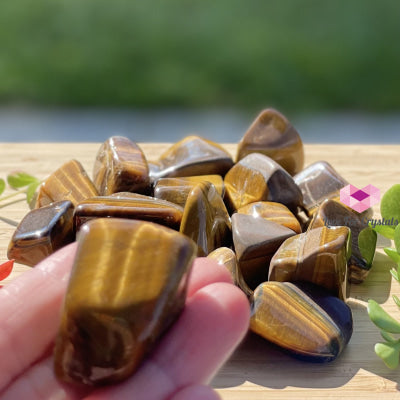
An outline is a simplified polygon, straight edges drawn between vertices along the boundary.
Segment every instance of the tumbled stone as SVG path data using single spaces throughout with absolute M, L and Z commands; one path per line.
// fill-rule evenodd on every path
M 368 274 L 373 262 L 377 238 L 376 232 L 371 229 L 368 225 L 368 220 L 359 216 L 361 215 L 338 202 L 333 200 L 325 200 L 320 206 L 314 215 L 308 229 L 314 229 L 320 227 L 326 226 L 330 227 L 335 226 L 347 226 L 351 231 L 351 255 L 348 262 L 349 272 L 349 280 L 353 283 L 359 283 L 363 282 Z
M 196 254 L 196 246 L 190 239 L 171 229 L 148 222 L 109 218 L 93 220 L 81 228 L 78 238 L 79 245 L 65 298 L 60 327 L 55 343 L 54 362 L 56 376 L 63 381 L 91 385 L 109 384 L 123 380 L 136 371 L 145 357 L 151 352 L 157 341 L 177 318 L 184 307 L 188 277 L 191 266 Z
M 216 143 L 197 136 L 189 136 L 174 144 L 162 154 L 156 163 L 152 162 L 151 174 L 153 178 L 190 176 L 203 175 L 210 175 L 215 174 L 224 176 L 228 170 L 232 167 L 233 163 L 232 157 L 223 147 Z
M 109 195 L 116 192 L 121 192 L 125 191 L 145 194 L 149 194 L 150 186 L 149 170 L 145 156 L 140 147 L 135 143 L 125 137 L 119 136 L 113 136 L 106 140 L 101 146 L 96 156 L 93 172 L 93 181 L 100 195 Z
M 192 189 L 199 183 L 204 182 L 209 182 L 214 185 L 219 195 L 223 198 L 225 192 L 223 178 L 219 175 L 201 175 L 197 176 L 174 178 L 162 178 L 157 181 L 154 187 L 154 197 L 172 202 L 181 206 L 184 207 L 187 197 Z
M 327 161 L 319 161 L 310 165 L 293 177 L 295 181 L 302 193 L 304 206 L 310 216 L 314 214 L 322 202 L 327 199 L 331 199 L 340 202 L 340 189 L 341 189 L 349 184 Z M 362 212 L 362 216 L 366 218 L 371 218 L 373 214 L 372 208 Z
M 33 266 L 60 248 L 75 240 L 75 236 L 73 230 L 73 206 L 71 202 L 67 200 L 53 203 L 47 206 L 32 210 L 21 220 L 12 237 L 8 247 L 8 251 L 7 255 L 9 259 L 14 259 L 19 263 Z
M 296 217 L 293 214 L 286 206 L 280 203 L 272 202 L 260 201 L 245 205 L 236 211 L 240 214 L 245 214 L 250 215 L 257 218 L 263 218 L 287 227 L 297 233 L 301 233 L 302 232 L 300 224 Z
M 248 297 L 252 296 L 253 291 L 247 285 L 239 268 L 235 252 L 231 249 L 226 247 L 220 247 L 211 252 L 207 257 L 208 258 L 215 260 L 218 264 L 223 265 L 227 268 L 231 275 L 233 283 L 241 289 Z
M 269 157 L 258 153 L 252 153 L 243 158 L 229 170 L 224 179 L 226 194 L 225 198 L 231 210 L 236 210 L 250 203 L 261 201 L 271 201 L 281 203 L 287 206 L 292 212 L 296 214 L 299 207 L 302 207 L 302 194 L 293 179 L 282 167 Z
M 79 203 L 75 209 L 74 214 L 74 225 L 76 232 L 85 223 L 90 220 L 96 218 L 114 217 L 119 218 L 136 219 L 158 223 L 179 231 L 183 213 L 183 208 L 173 203 L 148 196 L 134 193 L 123 192 L 112 195 L 93 197 Z
M 229 247 L 232 241 L 231 226 L 230 218 L 223 201 L 213 184 L 207 182 L 205 183 L 200 183 L 193 188 L 187 198 L 181 222 L 180 232 L 191 238 L 198 246 L 199 256 L 203 256 L 208 254 L 215 249 L 219 247 Z
M 323 287 L 334 295 L 343 300 L 347 299 L 348 291 L 348 273 L 347 262 L 350 256 L 351 250 L 351 233 L 349 228 L 345 227 L 320 227 L 292 237 L 286 240 L 277 251 L 270 262 L 269 275 L 268 279 L 271 281 L 289 282 L 303 281 L 310 282 Z
M 71 160 L 64 164 L 47 178 L 39 187 L 36 200 L 35 208 L 43 207 L 57 201 L 68 200 L 75 206 L 80 202 L 90 197 L 97 196 L 98 192 L 79 161 Z
M 261 218 L 256 218 L 250 215 L 236 213 L 232 215 L 232 233 L 235 252 L 238 260 L 240 270 L 246 282 L 251 289 L 255 289 L 260 284 L 268 279 L 269 264 L 271 259 L 281 244 L 288 238 L 296 234 L 295 232 L 288 228 L 271 221 Z
M 288 282 L 265 282 L 257 287 L 254 293 L 250 323 L 250 329 L 264 338 L 280 347 L 289 354 L 302 360 L 317 362 L 327 362 L 335 360 L 342 352 L 349 341 L 353 331 L 353 323 L 351 311 L 347 304 L 323 290 L 317 286 L 301 283 L 296 285 Z
M 237 151 L 237 161 L 252 153 L 261 153 L 271 158 L 283 167 L 289 174 L 293 175 L 301 171 L 304 165 L 304 151 L 302 141 L 297 131 L 281 113 L 273 109 L 266 109 L 260 113 L 251 125 L 239 143 Z

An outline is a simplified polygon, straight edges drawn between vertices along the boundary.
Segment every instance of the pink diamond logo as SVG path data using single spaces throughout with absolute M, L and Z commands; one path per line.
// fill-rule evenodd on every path
M 368 185 L 361 189 L 359 189 L 352 185 L 348 185 L 340 190 L 340 201 L 354 210 L 360 213 L 371 207 L 380 201 L 380 190 L 372 185 Z

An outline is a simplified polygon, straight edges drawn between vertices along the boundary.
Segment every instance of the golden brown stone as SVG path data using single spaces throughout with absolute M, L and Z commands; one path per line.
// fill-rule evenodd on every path
M 61 322 L 54 349 L 54 364 L 57 377 L 63 381 L 95 385 L 114 383 L 123 380 L 135 372 L 146 355 L 150 353 L 157 341 L 179 315 L 184 306 L 188 276 L 191 266 L 196 254 L 196 246 L 191 240 L 177 232 L 165 227 L 148 222 L 109 218 L 93 220 L 81 228 L 78 239 L 79 245 L 65 299 Z
M 286 206 L 280 203 L 272 202 L 261 201 L 248 204 L 238 209 L 237 212 L 240 214 L 245 214 L 250 215 L 256 218 L 262 218 L 279 224 L 285 226 L 290 229 L 297 233 L 301 233 L 302 232 L 299 221 L 297 219 L 290 211 Z
M 35 208 L 37 208 L 48 205 L 53 202 L 65 200 L 69 200 L 75 206 L 80 202 L 90 197 L 97 196 L 98 192 L 79 161 L 72 160 L 64 164 L 46 179 L 39 187 Z
M 207 255 L 216 248 L 231 245 L 232 240 L 230 219 L 224 203 L 221 197 L 211 183 L 208 182 L 204 183 L 200 183 L 194 187 L 187 198 L 181 223 L 180 232 L 191 238 L 198 246 L 199 252 L 199 256 Z
M 333 294 L 343 300 L 347 299 L 348 291 L 348 275 L 347 262 L 350 256 L 350 244 L 351 236 L 350 229 L 346 227 L 320 227 L 292 237 L 286 240 L 277 251 L 270 262 L 269 277 L 270 281 L 290 282 L 303 281 L 310 282 L 325 288 Z
M 157 181 L 154 188 L 154 197 L 172 202 L 181 206 L 184 207 L 187 197 L 192 189 L 199 183 L 204 182 L 209 182 L 214 185 L 219 195 L 223 198 L 224 194 L 224 185 L 223 178 L 219 175 L 203 175 L 199 176 L 186 177 L 174 178 L 162 178 Z
M 32 210 L 21 220 L 12 237 L 8 247 L 8 251 L 7 255 L 9 259 L 14 259 L 19 263 L 33 266 L 60 248 L 75 240 L 75 236 L 73 230 L 73 207 L 71 201 L 59 201 L 47 206 Z
M 251 289 L 255 289 L 259 284 L 267 280 L 270 260 L 282 243 L 288 238 L 296 234 L 295 232 L 288 228 L 271 221 L 261 218 L 257 218 L 250 215 L 236 213 L 232 215 L 232 233 L 234 246 L 239 265 L 240 270 L 246 282 Z
M 368 220 L 364 218 L 358 213 L 352 210 L 338 202 L 333 200 L 325 200 L 319 207 L 312 220 L 308 229 L 314 229 L 320 227 L 326 226 L 330 227 L 335 226 L 347 226 L 351 231 L 351 256 L 348 262 L 349 272 L 349 280 L 353 283 L 362 283 L 368 274 L 372 265 L 375 252 L 377 237 L 376 233 L 368 225 Z
M 189 136 L 174 144 L 161 155 L 157 163 L 152 163 L 151 173 L 154 178 L 169 177 L 176 177 L 202 175 L 210 175 L 215 174 L 223 176 L 233 166 L 233 161 L 229 153 L 223 147 L 216 143 L 197 136 Z
M 144 154 L 138 145 L 125 137 L 119 136 L 113 136 L 106 140 L 101 146 L 97 154 L 93 171 L 93 181 L 100 195 L 109 195 L 116 192 L 120 192 L 124 191 L 148 194 L 150 190 L 149 168 Z
M 125 192 L 107 196 L 103 196 L 93 197 L 79 203 L 76 208 L 74 214 L 74 221 L 75 231 L 79 230 L 82 225 L 88 221 L 95 218 L 114 217 L 119 218 L 136 219 L 153 222 L 179 230 L 180 225 L 183 213 L 183 208 L 173 203 L 148 196 L 134 193 Z
M 225 247 L 220 247 L 211 252 L 207 257 L 208 258 L 215 260 L 218 264 L 223 265 L 227 268 L 231 275 L 234 284 L 240 288 L 248 297 L 252 296 L 253 292 L 248 286 L 245 281 L 239 268 L 236 256 L 233 250 L 229 248 Z
M 304 153 L 303 144 L 297 131 L 281 113 L 273 109 L 266 109 L 260 113 L 244 135 L 238 145 L 237 156 L 237 161 L 254 152 L 263 154 L 271 158 L 283 167 L 289 174 L 293 175 L 302 170 L 304 163 Z
M 338 357 L 350 340 L 353 330 L 353 322 L 350 308 L 342 301 L 328 294 L 315 285 L 294 284 L 287 282 L 271 282 L 260 284 L 254 292 L 250 324 L 250 329 L 261 336 L 279 346 L 291 355 L 306 361 L 323 362 L 331 361 Z
M 261 201 L 271 201 L 281 203 L 287 206 L 292 212 L 297 213 L 299 207 L 302 207 L 302 195 L 300 190 L 295 183 L 293 179 L 282 167 L 269 157 L 258 153 L 252 153 L 242 159 L 229 170 L 224 179 L 226 194 L 225 198 L 230 209 L 236 210 L 250 203 Z

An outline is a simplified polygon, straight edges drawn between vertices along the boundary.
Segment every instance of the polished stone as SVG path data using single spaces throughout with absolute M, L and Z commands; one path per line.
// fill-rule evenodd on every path
M 197 176 L 174 178 L 160 178 L 156 183 L 154 187 L 154 197 L 172 202 L 181 206 L 184 207 L 187 197 L 191 191 L 198 183 L 205 182 L 209 182 L 214 185 L 219 195 L 223 198 L 225 192 L 223 178 L 219 175 L 201 175 Z
M 71 202 L 67 200 L 53 203 L 47 206 L 32 210 L 21 220 L 14 233 L 9 244 L 7 255 L 9 259 L 14 259 L 19 263 L 33 266 L 60 248 L 75 240 L 75 236 L 73 230 L 73 206 Z
M 261 283 L 268 280 L 269 262 L 281 244 L 288 238 L 296 234 L 295 232 L 288 228 L 271 221 L 261 218 L 254 217 L 250 215 L 236 213 L 232 215 L 232 231 L 234 247 L 241 272 L 246 282 L 251 289 L 254 289 Z
M 96 156 L 93 171 L 93 181 L 100 195 L 109 195 L 113 193 L 125 191 L 138 193 L 149 194 L 150 190 L 150 185 L 149 170 L 145 155 L 138 145 L 125 137 L 119 136 L 113 136 L 106 140 L 101 146 Z
M 265 155 L 271 158 L 283 167 L 289 174 L 293 175 L 301 171 L 304 165 L 304 150 L 302 141 L 298 132 L 290 123 L 285 116 L 276 110 L 272 109 L 266 109 L 261 112 L 253 122 L 239 143 L 237 153 L 237 162 L 248 154 L 257 152 Z
M 223 265 L 227 268 L 231 275 L 233 283 L 241 289 L 248 297 L 252 296 L 253 292 L 248 286 L 244 280 L 243 276 L 239 268 L 235 252 L 231 249 L 226 247 L 220 247 L 211 252 L 207 257 L 208 258 L 215 260 L 218 264 Z
M 229 247 L 232 242 L 231 223 L 230 218 L 223 201 L 213 184 L 207 182 L 205 183 L 200 183 L 194 187 L 188 196 L 185 205 L 181 223 L 180 232 L 191 238 L 198 246 L 199 252 L 199 256 L 204 256 L 219 247 Z
M 150 174 L 154 179 L 164 177 L 176 177 L 202 175 L 210 175 L 215 174 L 224 176 L 228 170 L 232 167 L 233 163 L 232 157 L 223 147 L 216 143 L 197 136 L 189 136 L 174 144 L 161 155 L 157 162 L 151 162 Z
M 280 203 L 263 201 L 259 201 L 245 205 L 236 211 L 240 214 L 245 214 L 250 215 L 257 218 L 262 218 L 279 224 L 285 226 L 290 229 L 297 233 L 301 233 L 302 232 L 300 224 L 296 217 L 293 214 L 286 206 Z
M 250 329 L 264 338 L 281 347 L 284 351 L 301 360 L 317 362 L 327 362 L 335 360 L 342 352 L 351 338 L 353 330 L 353 323 L 351 310 L 343 301 L 327 293 L 317 286 L 301 283 L 296 285 L 288 282 L 265 282 L 257 287 L 254 293 L 250 324 Z
M 351 256 L 348 262 L 349 272 L 349 280 L 353 283 L 362 283 L 367 276 L 371 268 L 375 252 L 377 237 L 376 233 L 368 225 L 368 220 L 361 217 L 359 213 L 350 209 L 338 202 L 333 200 L 325 200 L 319 207 L 314 216 L 308 228 L 309 230 L 325 226 L 331 227 L 334 226 L 347 226 L 351 231 Z M 366 242 L 363 242 L 363 237 Z
M 310 282 L 323 287 L 334 295 L 343 300 L 347 299 L 349 287 L 348 284 L 348 271 L 347 262 L 350 256 L 351 250 L 351 236 L 350 229 L 346 227 L 320 227 L 292 237 L 286 240 L 274 255 L 270 263 L 269 276 L 270 281 L 290 282 L 303 281 Z
M 225 198 L 229 208 L 233 211 L 238 209 L 250 203 L 261 201 L 271 201 L 281 203 L 287 206 L 295 215 L 302 206 L 302 193 L 292 178 L 282 167 L 269 157 L 258 153 L 253 153 L 248 155 L 232 167 L 226 175 L 224 180 L 226 193 Z
M 55 342 L 54 363 L 56 376 L 63 381 L 89 385 L 112 384 L 127 378 L 136 371 L 146 356 L 151 352 L 158 340 L 178 317 L 184 306 L 189 272 L 197 251 L 195 244 L 185 236 L 168 228 L 148 222 L 109 218 L 102 218 L 88 223 L 81 230 L 78 237 L 79 244 L 64 303 L 59 331 Z
M 68 200 L 75 206 L 80 202 L 88 198 L 99 195 L 94 185 L 88 176 L 80 162 L 75 160 L 70 160 L 64 164 L 47 178 L 39 187 L 37 194 L 35 208 L 43 207 L 57 201 Z
M 83 224 L 92 219 L 110 217 L 144 220 L 161 224 L 179 231 L 183 213 L 183 208 L 173 203 L 148 196 L 134 193 L 123 192 L 107 196 L 103 196 L 93 197 L 79 203 L 75 209 L 74 216 L 74 227 L 77 232 Z

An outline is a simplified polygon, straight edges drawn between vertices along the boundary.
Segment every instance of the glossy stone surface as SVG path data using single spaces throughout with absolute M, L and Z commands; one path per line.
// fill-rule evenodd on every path
M 152 162 L 151 174 L 153 178 L 170 177 L 176 177 L 202 175 L 210 175 L 215 174 L 224 176 L 227 171 L 232 167 L 233 163 L 232 157 L 223 147 L 216 143 L 197 136 L 189 136 L 174 144 L 162 154 L 156 163 Z
M 39 187 L 39 188 L 36 200 L 35 208 L 43 207 L 57 201 L 68 200 L 75 206 L 80 202 L 88 198 L 98 195 L 98 192 L 79 161 L 71 160 L 64 164 L 46 179 Z
M 261 218 L 256 218 L 250 215 L 236 213 L 232 215 L 232 233 L 234 246 L 240 269 L 243 276 L 246 282 L 251 289 L 255 289 L 260 284 L 268 279 L 269 264 L 271 259 L 281 244 L 288 238 L 296 234 L 290 229 L 271 221 Z
M 350 339 L 353 331 L 353 322 L 350 308 L 342 301 L 335 297 L 328 294 L 315 285 L 294 284 L 287 282 L 265 282 L 257 287 L 254 293 L 250 324 L 250 329 L 261 336 L 279 346 L 291 355 L 302 360 L 317 362 L 327 362 L 332 361 L 340 355 Z
M 287 206 L 292 212 L 297 213 L 298 208 L 302 206 L 302 193 L 295 183 L 293 179 L 282 167 L 269 157 L 258 153 L 252 153 L 242 159 L 229 170 L 224 179 L 226 194 L 225 198 L 230 209 L 236 210 L 250 203 L 261 201 L 271 201 L 281 203 Z
M 368 220 L 359 216 L 361 215 L 338 202 L 333 200 L 325 200 L 320 206 L 314 215 L 308 229 L 314 229 L 320 227 L 326 226 L 330 227 L 335 226 L 347 226 L 351 231 L 351 256 L 348 262 L 349 272 L 349 280 L 353 283 L 362 283 L 368 274 L 373 262 L 375 251 L 377 236 L 375 232 L 368 226 Z M 363 246 L 363 236 L 368 235 L 368 242 Z
M 75 240 L 75 236 L 73 230 L 73 207 L 71 201 L 60 201 L 47 206 L 37 209 L 32 210 L 21 220 L 12 237 L 8 247 L 8 251 L 7 255 L 9 259 L 14 259 L 19 263 L 33 266 L 60 248 Z
M 327 199 L 331 199 L 340 202 L 340 189 L 341 189 L 349 184 L 327 161 L 319 161 L 310 165 L 293 177 L 296 183 L 300 189 L 303 195 L 303 200 L 304 206 L 310 216 L 314 214 L 322 202 Z M 369 209 L 360 214 L 366 218 L 371 218 L 373 214 L 372 209 Z
M 154 197 L 172 202 L 181 206 L 184 207 L 187 197 L 192 189 L 199 183 L 204 182 L 209 182 L 214 185 L 219 195 L 223 198 L 225 192 L 223 178 L 219 175 L 201 175 L 197 176 L 174 178 L 162 178 L 157 181 L 154 187 Z
M 231 226 L 230 218 L 223 201 L 216 189 L 210 182 L 200 183 L 194 187 L 188 196 L 185 206 L 181 223 L 180 232 L 191 238 L 198 246 L 199 256 L 204 256 L 219 247 L 229 247 L 232 241 Z
M 183 208 L 173 203 L 140 194 L 123 192 L 122 194 L 118 193 L 108 196 L 103 196 L 93 197 L 79 203 L 75 209 L 74 216 L 74 225 L 76 232 L 85 223 L 90 220 L 96 218 L 112 217 L 143 220 L 158 223 L 174 229 L 179 230 L 180 225 L 183 213 Z
M 248 297 L 252 296 L 253 292 L 248 286 L 244 280 L 243 276 L 239 268 L 235 252 L 231 249 L 226 247 L 220 247 L 211 252 L 207 257 L 208 258 L 215 260 L 218 264 L 223 265 L 227 268 L 231 275 L 233 283 L 241 289 Z
M 237 161 L 254 152 L 263 154 L 271 158 L 283 167 L 289 174 L 293 175 L 301 171 L 304 165 L 304 151 L 302 142 L 299 133 L 281 113 L 273 109 L 266 109 L 260 113 L 251 125 L 239 143 L 237 153 Z
M 293 214 L 286 206 L 280 203 L 272 202 L 261 201 L 257 202 L 251 203 L 240 208 L 236 211 L 240 214 L 245 214 L 250 215 L 257 218 L 262 218 L 279 224 L 285 226 L 290 229 L 297 233 L 301 233 L 302 232 L 300 224 L 296 217 Z
M 96 156 L 93 172 L 93 181 L 100 195 L 109 195 L 116 192 L 120 192 L 124 191 L 148 194 L 150 190 L 150 185 L 149 170 L 145 156 L 140 147 L 135 143 L 125 137 L 119 136 L 113 136 L 106 140 L 101 146 Z
M 346 227 L 320 227 L 292 237 L 286 240 L 277 251 L 270 262 L 269 277 L 269 281 L 278 281 L 282 282 L 287 281 L 293 282 L 300 281 L 310 282 L 323 287 L 334 295 L 344 300 L 348 297 L 348 273 L 347 262 L 350 256 L 351 250 L 351 236 L 350 229 Z
M 109 218 L 104 218 L 89 222 L 81 229 L 78 239 L 79 245 L 65 299 L 59 331 L 56 340 L 54 354 L 54 363 L 56 376 L 63 381 L 95 385 L 115 383 L 128 377 L 137 370 L 146 355 L 150 353 L 157 341 L 179 315 L 184 306 L 186 294 L 188 275 L 197 250 L 195 244 L 183 235 L 168 228 L 148 222 Z

